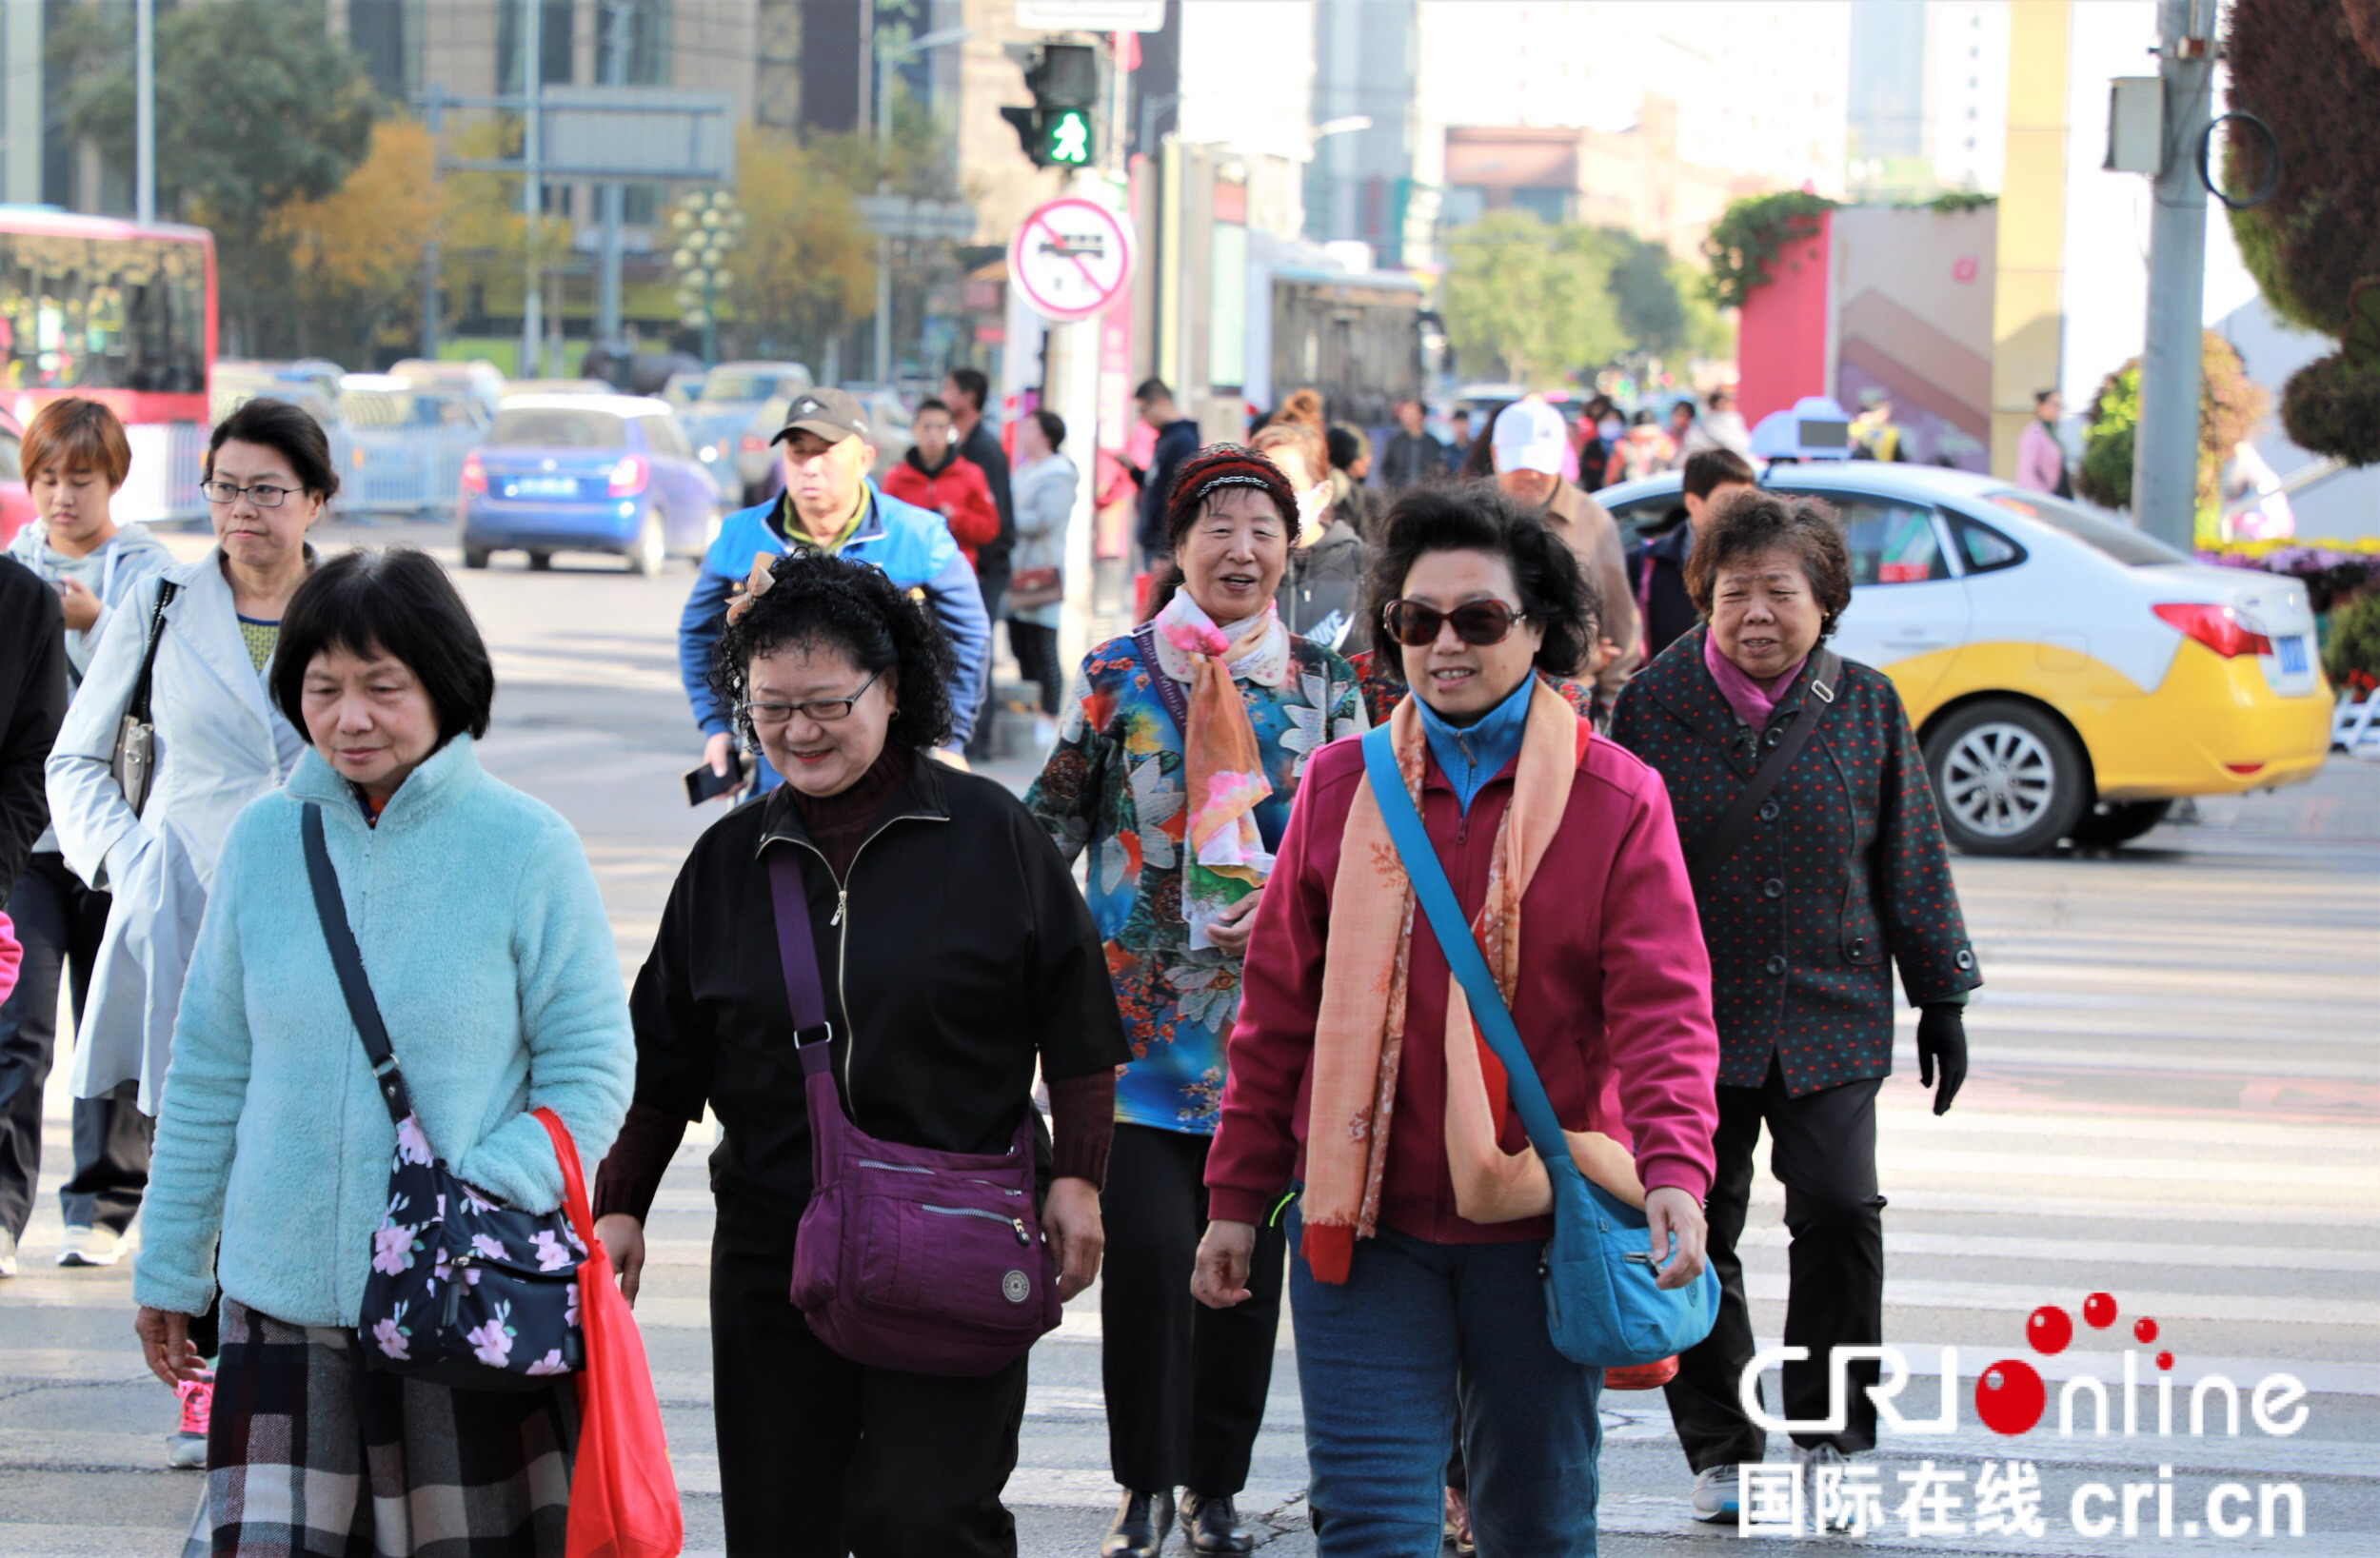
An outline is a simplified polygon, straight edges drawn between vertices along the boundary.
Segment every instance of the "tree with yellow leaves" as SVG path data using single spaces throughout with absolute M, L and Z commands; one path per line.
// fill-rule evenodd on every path
M 765 356 L 816 352 L 828 336 L 873 310 L 875 244 L 852 201 L 850 187 L 783 131 L 746 126 L 739 131 L 736 198 L 746 218 L 744 240 L 735 256 L 729 303 L 744 348 Z
M 416 120 L 388 118 L 374 123 L 366 157 L 333 191 L 318 199 L 295 199 L 275 209 L 266 225 L 268 235 L 287 246 L 291 274 L 289 302 L 296 350 L 301 355 L 326 355 L 346 363 L 368 363 L 380 334 L 417 312 L 419 277 L 425 250 L 440 234 L 445 213 L 440 186 L 433 177 L 435 148 L 426 128 Z

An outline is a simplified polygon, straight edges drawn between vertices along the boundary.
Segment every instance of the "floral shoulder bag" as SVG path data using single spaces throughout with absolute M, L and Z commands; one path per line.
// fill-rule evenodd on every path
M 391 1042 L 367 977 L 326 844 L 320 807 L 308 803 L 303 817 L 305 854 L 314 900 L 340 985 L 398 1134 L 384 1221 L 376 1233 L 359 1324 L 367 1359 L 379 1369 L 451 1387 L 481 1390 L 537 1389 L 585 1367 L 578 1271 L 588 1255 L 564 1209 L 541 1215 L 506 1207 L 452 1173 L 434 1153 L 413 1111 Z

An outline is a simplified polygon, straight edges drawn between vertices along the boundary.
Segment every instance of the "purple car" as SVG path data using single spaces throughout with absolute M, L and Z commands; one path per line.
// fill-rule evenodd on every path
M 486 444 L 466 459 L 461 480 L 459 513 L 464 566 L 482 569 L 495 549 L 526 549 L 531 569 L 545 569 L 556 551 L 597 552 L 625 557 L 637 574 L 656 575 L 673 554 L 699 559 L 716 533 L 721 516 L 719 485 L 690 446 L 672 410 L 659 399 L 615 395 L 525 394 L 505 398 Z

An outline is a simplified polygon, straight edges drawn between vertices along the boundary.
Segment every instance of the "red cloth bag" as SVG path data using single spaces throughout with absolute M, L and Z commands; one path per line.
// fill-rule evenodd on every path
M 587 1362 L 579 1375 L 581 1431 L 569 1499 L 566 1533 L 566 1558 L 675 1558 L 684 1546 L 682 1509 L 640 1331 L 618 1285 L 606 1252 L 596 1239 L 578 1153 L 566 1127 L 548 1108 L 533 1112 L 552 1138 L 565 1178 L 565 1209 L 590 1255 L 579 1268 L 579 1290 Z

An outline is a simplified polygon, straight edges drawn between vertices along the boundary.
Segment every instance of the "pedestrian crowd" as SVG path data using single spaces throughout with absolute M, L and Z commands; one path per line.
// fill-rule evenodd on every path
M 776 438 L 783 490 L 724 520 L 683 611 L 679 664 L 713 787 L 738 798 L 685 856 L 641 970 L 625 985 L 592 869 L 566 821 L 480 766 L 497 683 L 478 625 L 439 564 L 405 548 L 322 555 L 308 540 L 340 488 L 323 428 L 295 405 L 255 400 L 213 429 L 203 472 L 215 545 L 189 563 L 109 511 L 131 455 L 104 405 L 53 401 L 28 426 L 24 468 L 37 512 L 0 568 L 0 1278 L 16 1273 L 41 1158 L 41 1095 L 69 1013 L 74 1114 L 59 1265 L 109 1266 L 145 1208 L 133 1289 L 144 1357 L 178 1396 L 169 1461 L 208 1470 L 188 1553 L 559 1553 L 576 1546 L 636 1410 L 596 1384 L 617 1342 L 579 1278 L 607 1269 L 632 1304 L 647 1276 L 646 1220 L 690 1123 L 717 1119 L 708 1299 L 720 1498 L 733 1553 L 1007 1555 L 1031 1346 L 1096 1282 L 1114 1514 L 1101 1558 L 1254 1550 L 1246 1491 L 1288 1299 L 1319 1550 L 1350 1558 L 1594 1552 L 1602 1391 L 1664 1390 L 1696 1519 L 1735 1518 L 1740 1468 L 1769 1453 L 1742 1387 L 1755 1353 L 1740 1249 L 1764 1130 L 1791 1238 L 1786 1415 L 1825 1420 L 1833 1352 L 1881 1341 L 1883 1223 L 1874 1145 L 1899 977 L 1937 1115 L 1966 1076 L 1963 1004 L 1979 980 L 1914 734 L 1889 680 L 1827 647 L 1851 593 L 1843 528 L 1824 503 L 1762 490 L 1726 390 L 1655 419 L 1596 397 L 1577 423 L 1528 396 L 1439 442 L 1411 402 L 1379 449 L 1300 390 L 1236 443 L 1210 443 L 1159 380 L 1136 396 L 1150 440 L 1131 527 L 1152 572 L 1133 627 L 1061 663 L 1069 524 L 1087 474 L 1106 502 L 1131 494 L 1046 408 L 992 425 L 984 376 L 962 367 L 918 411 L 912 449 L 880 483 L 868 404 L 836 388 L 798 396 Z M 995 621 L 1036 696 L 1038 775 L 1021 797 L 968 767 L 987 753 Z M 1682 522 L 1630 543 L 1591 490 L 1660 468 L 1681 471 Z M 1791 1436 L 1813 1480 L 1874 1447 L 1874 1407 L 1856 1390 L 1841 1422 Z

